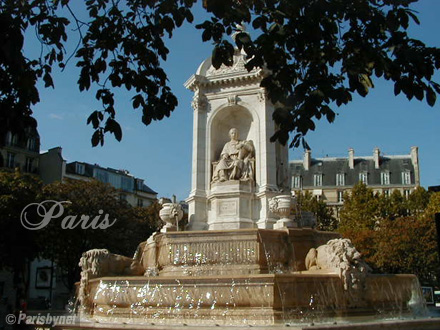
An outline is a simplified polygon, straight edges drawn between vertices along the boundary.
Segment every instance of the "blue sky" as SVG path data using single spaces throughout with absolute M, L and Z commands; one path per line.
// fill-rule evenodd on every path
M 172 39 L 167 41 L 170 52 L 165 68 L 173 91 L 178 98 L 179 105 L 169 118 L 153 123 L 147 127 L 141 123 L 141 112 L 131 109 L 131 93 L 117 90 L 117 118 L 123 129 L 123 142 L 117 142 L 111 135 L 107 135 L 104 147 L 92 147 L 90 141 L 93 130 L 91 126 L 86 125 L 87 118 L 92 111 L 101 108 L 94 98 L 94 92 L 80 93 L 76 84 L 78 72 L 72 60 L 64 72 L 54 72 L 55 89 L 40 88 L 41 102 L 34 107 L 34 116 L 38 120 L 42 151 L 57 146 L 63 147 L 63 156 L 68 161 L 82 161 L 107 167 L 129 170 L 133 175 L 144 179 L 147 184 L 161 196 L 177 195 L 178 199 L 185 199 L 190 192 L 192 141 L 192 110 L 190 105 L 192 93 L 183 87 L 183 83 L 194 73 L 201 62 L 211 54 L 211 44 L 201 42 L 200 32 L 188 23 L 176 31 Z M 318 121 L 316 131 L 308 134 L 307 139 L 314 157 L 335 156 L 347 156 L 349 147 L 354 148 L 357 156 L 372 155 L 374 147 L 379 147 L 384 154 L 408 154 L 411 146 L 418 146 L 421 169 L 421 181 L 423 186 L 440 185 L 440 154 L 439 150 L 440 134 L 440 99 L 432 109 L 424 102 L 415 100 L 409 101 L 402 94 L 395 98 L 392 85 L 382 81 L 375 81 L 376 86 L 366 98 L 357 97 L 347 106 L 339 108 L 335 122 L 330 124 L 324 120 Z M 420 26 L 413 25 L 410 30 L 412 36 L 421 40 L 430 46 L 440 47 L 440 21 L 438 15 L 440 11 L 440 0 L 422 0 L 412 7 L 419 12 Z M 302 158 L 302 150 L 290 150 L 290 159 Z M 26 47 L 31 51 L 37 49 L 31 41 Z M 202 19 L 196 16 L 196 23 Z

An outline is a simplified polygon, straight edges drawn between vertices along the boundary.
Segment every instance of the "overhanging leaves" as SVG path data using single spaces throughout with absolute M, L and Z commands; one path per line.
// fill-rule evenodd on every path
M 315 128 L 314 121 L 325 117 L 330 123 L 335 120 L 335 108 L 351 101 L 354 93 L 366 97 L 377 78 L 393 81 L 396 95 L 402 93 L 409 99 L 425 100 L 430 106 L 434 106 L 440 87 L 433 79 L 434 72 L 440 68 L 440 50 L 426 45 L 408 35 L 407 30 L 411 23 L 420 23 L 408 0 L 355 0 L 351 1 L 333 0 L 300 1 L 296 0 L 205 0 L 202 4 L 211 17 L 195 27 L 202 31 L 202 40 L 213 42 L 212 64 L 215 68 L 233 64 L 233 48 L 228 36 L 234 32 L 237 48 L 244 49 L 248 56 L 246 69 L 265 68 L 268 74 L 260 85 L 267 90 L 267 97 L 275 104 L 282 104 L 289 115 L 273 115 L 279 130 L 271 139 L 287 143 L 290 134 L 301 134 L 289 145 L 298 146 L 308 131 Z M 162 61 L 166 60 L 169 52 L 164 42 L 165 37 L 172 37 L 174 31 L 185 22 L 193 22 L 192 7 L 196 0 L 135 1 L 131 0 L 113 2 L 90 0 L 84 2 L 87 15 L 80 19 L 69 5 L 71 1 L 7 1 L 0 2 L 0 47 L 0 117 L 7 130 L 32 114 L 31 107 L 39 101 L 37 82 L 41 78 L 47 87 L 54 87 L 51 75 L 52 66 L 56 64 L 63 68 L 73 58 L 71 54 L 66 61 L 64 46 L 67 39 L 66 27 L 70 26 L 78 35 L 80 41 L 73 55 L 80 70 L 78 85 L 81 91 L 98 88 L 96 99 L 102 103 L 102 109 L 89 117 L 88 122 L 95 130 L 92 140 L 93 145 L 103 144 L 105 132 L 112 132 L 118 140 L 122 135 L 116 125 L 117 106 L 111 89 L 123 88 L 132 93 L 133 108 L 142 110 L 142 122 L 146 125 L 169 116 L 177 105 L 177 100 L 169 87 Z M 23 52 L 24 36 L 27 28 L 33 28 L 44 47 L 40 58 L 27 59 Z M 236 27 L 243 22 L 254 28 L 253 38 Z

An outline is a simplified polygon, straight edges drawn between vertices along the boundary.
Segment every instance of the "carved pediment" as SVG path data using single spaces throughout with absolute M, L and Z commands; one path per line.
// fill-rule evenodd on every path
M 245 63 L 244 55 L 240 54 L 235 56 L 234 57 L 234 64 L 231 66 L 227 66 L 223 64 L 222 65 L 218 70 L 216 69 L 212 66 L 208 69 L 206 73 L 206 77 L 209 77 L 225 75 L 241 73 L 243 74 L 247 74 L 249 73 L 247 69 L 245 67 L 246 61 Z M 250 72 L 256 72 L 255 68 Z

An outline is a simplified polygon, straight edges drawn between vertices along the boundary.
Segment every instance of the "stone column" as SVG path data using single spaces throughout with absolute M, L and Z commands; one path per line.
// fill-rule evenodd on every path
M 208 183 L 205 181 L 207 168 L 206 167 L 206 140 L 207 102 L 205 96 L 199 94 L 200 90 L 197 90 L 193 98 L 192 106 L 194 110 L 193 131 L 193 144 L 192 167 L 192 182 L 190 194 L 186 201 L 189 207 L 188 224 L 188 230 L 203 230 L 207 229 L 207 210 L 206 187 Z
M 260 214 L 257 223 L 258 228 L 267 229 L 272 229 L 274 224 L 277 220 L 269 209 L 269 199 L 277 195 L 283 189 L 281 181 L 284 181 L 284 176 L 289 176 L 288 171 L 288 164 L 287 147 L 271 142 L 270 139 L 275 132 L 276 127 L 272 118 L 274 107 L 272 103 L 268 101 L 264 91 L 260 91 L 258 96 L 260 107 L 259 113 L 262 119 L 260 125 L 260 135 L 261 147 L 259 152 L 260 162 L 260 177 L 258 191 L 256 195 L 260 202 Z M 290 180 L 287 177 L 287 182 Z

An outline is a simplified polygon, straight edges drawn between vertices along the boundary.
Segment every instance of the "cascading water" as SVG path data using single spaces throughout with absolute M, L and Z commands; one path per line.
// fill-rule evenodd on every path
M 144 256 L 156 256 L 154 262 L 149 259 L 142 263 L 145 269 L 155 269 L 154 276 L 109 276 L 100 272 L 88 273 L 88 281 L 81 292 L 87 293 L 81 300 L 81 315 L 90 322 L 109 323 L 180 325 L 273 325 L 277 324 L 298 325 L 344 323 L 355 320 L 367 319 L 364 315 L 382 319 L 399 318 L 423 310 L 420 304 L 421 296 L 416 278 L 409 275 L 388 276 L 371 274 L 364 278 L 365 291 L 352 289 L 351 285 L 362 283 L 350 278 L 357 272 L 345 270 L 339 272 L 323 269 L 307 270 L 306 263 L 309 250 L 315 247 L 321 253 L 318 247 L 336 237 L 333 233 L 319 232 L 309 228 L 296 228 L 285 230 L 243 230 L 227 232 L 186 232 L 159 234 L 155 236 L 154 244 L 145 245 Z M 106 267 L 106 263 L 118 259 L 105 252 L 99 251 L 89 254 L 99 259 L 100 267 Z M 85 265 L 96 265 L 92 261 Z

